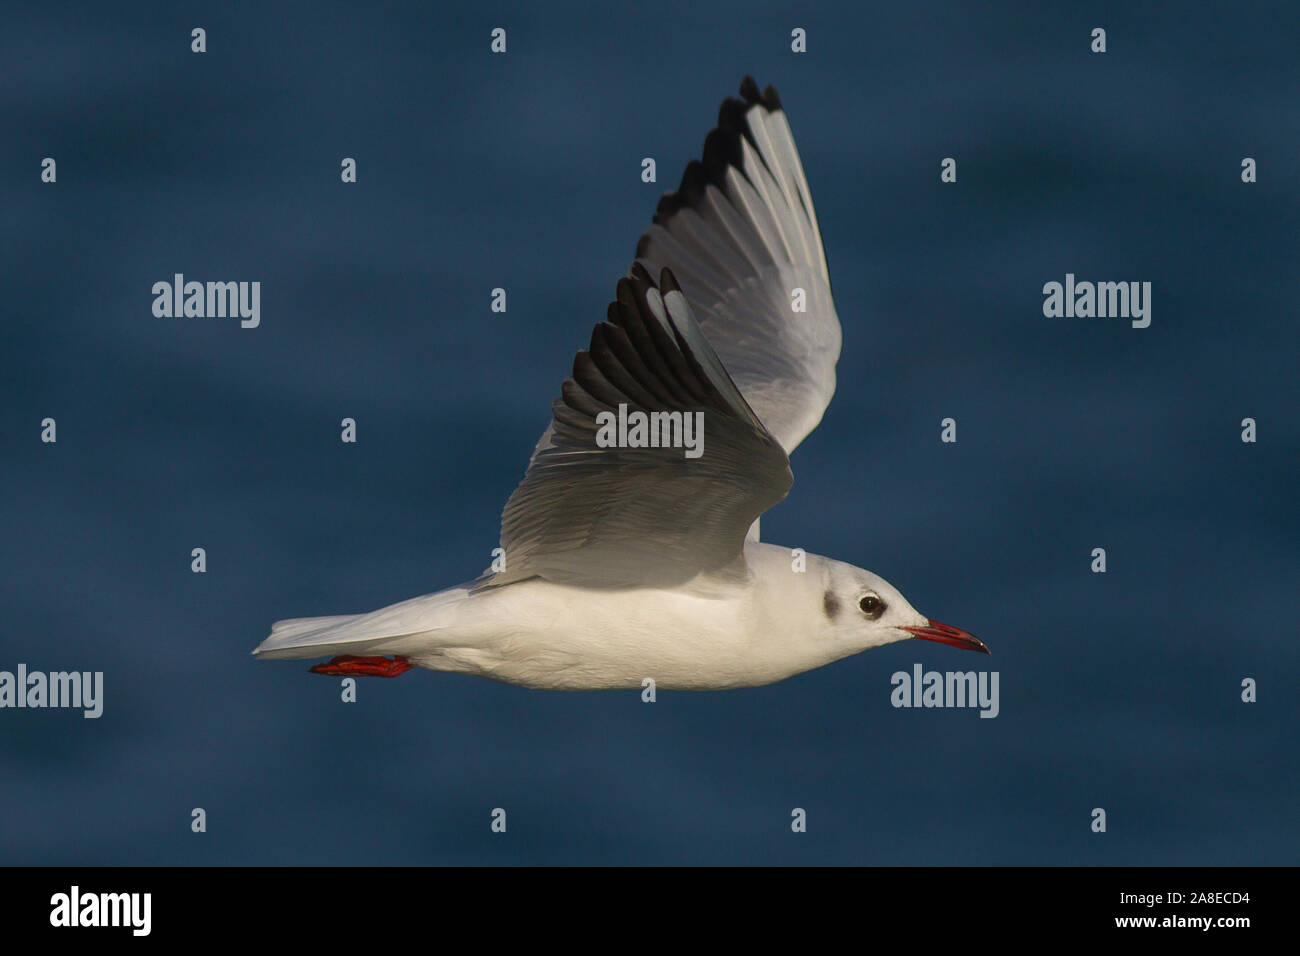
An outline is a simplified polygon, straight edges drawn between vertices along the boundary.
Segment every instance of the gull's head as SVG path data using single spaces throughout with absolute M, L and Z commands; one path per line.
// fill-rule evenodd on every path
M 823 570 L 821 608 L 825 626 L 836 640 L 863 650 L 913 638 L 931 641 L 988 654 L 989 650 L 983 642 L 966 631 L 932 620 L 916 611 L 897 589 L 876 574 L 841 562 L 828 560 Z

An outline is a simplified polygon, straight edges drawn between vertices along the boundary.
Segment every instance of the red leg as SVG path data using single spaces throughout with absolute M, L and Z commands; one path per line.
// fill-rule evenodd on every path
M 391 659 L 380 656 L 371 657 L 344 655 L 332 658 L 329 662 L 312 666 L 309 671 L 320 674 L 348 676 L 375 676 L 388 678 L 395 677 L 414 667 L 405 657 L 397 656 Z

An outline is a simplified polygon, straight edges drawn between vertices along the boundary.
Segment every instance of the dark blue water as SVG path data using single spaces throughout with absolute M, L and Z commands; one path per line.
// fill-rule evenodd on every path
M 5 301 L 0 383 L 0 668 L 104 671 L 105 714 L 0 709 L 0 863 L 495 863 L 1284 864 L 1297 862 L 1297 447 L 1297 13 L 1286 5 L 1101 5 L 1073 10 L 932 4 L 812 14 L 745 3 L 593 11 L 578 3 L 410 10 L 166 3 L 9 8 L 0 37 L 0 189 Z M 489 563 L 501 506 L 519 478 L 575 351 L 600 319 L 658 198 L 698 150 L 721 101 L 747 72 L 780 89 L 815 195 L 844 333 L 838 393 L 822 425 L 794 455 L 795 489 L 763 522 L 764 538 L 870 567 L 899 587 L 920 610 L 984 637 L 992 659 L 910 640 L 766 688 L 714 694 L 550 693 L 427 671 L 361 684 L 355 705 L 301 662 L 254 663 L 247 654 L 279 617 L 363 611 L 472 577 Z M 985 665 L 1000 672 L 1001 714 L 891 708 L 889 675 L 917 663 L 943 670 Z M 261 324 L 153 317 L 151 286 L 179 271 L 194 279 L 261 281 Z M 1152 323 L 1043 317 L 1041 287 L 1065 277 L 1152 282 Z M 508 54 L 488 53 L 493 26 L 508 29 Z M 341 157 L 358 159 L 359 182 L 339 183 Z M 1092 27 L 1107 28 L 1109 53 L 1088 52 Z M 939 443 L 940 419 L 958 420 L 958 444 Z M 789 52 L 791 27 L 808 30 L 808 54 Z M 658 159 L 659 183 L 640 182 L 641 157 Z M 192 27 L 207 28 L 208 53 L 188 52 Z M 358 420 L 358 444 L 339 442 L 341 418 Z M 958 183 L 938 181 L 945 156 L 958 159 Z M 191 548 L 207 549 L 207 574 L 190 573 Z M 489 832 L 494 807 L 508 810 L 508 834 Z M 43 157 L 57 159 L 58 183 L 39 182 Z M 790 832 L 791 808 L 807 810 L 808 833 Z M 1244 156 L 1258 160 L 1258 183 L 1240 182 Z M 57 419 L 57 445 L 39 441 L 44 417 Z M 1093 547 L 1107 549 L 1107 573 L 1089 572 Z M 496 286 L 508 289 L 508 313 L 488 309 Z M 1258 443 L 1240 441 L 1242 418 L 1258 421 Z M 1239 700 L 1245 677 L 1258 681 L 1258 703 Z M 1094 807 L 1108 811 L 1107 833 L 1090 832 Z M 207 833 L 190 832 L 194 807 L 207 810 Z

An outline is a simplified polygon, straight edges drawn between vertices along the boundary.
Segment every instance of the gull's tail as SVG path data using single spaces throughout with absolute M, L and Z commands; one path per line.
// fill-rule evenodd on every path
M 304 659 L 343 654 L 373 654 L 400 653 L 409 638 L 427 635 L 447 627 L 448 612 L 469 596 L 469 587 L 463 585 L 408 600 L 366 614 L 287 619 L 274 623 L 270 634 L 252 653 L 260 659 Z

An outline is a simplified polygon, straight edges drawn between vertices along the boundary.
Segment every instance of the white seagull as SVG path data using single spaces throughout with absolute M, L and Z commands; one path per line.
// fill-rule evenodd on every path
M 333 658 L 310 669 L 321 674 L 395 676 L 417 666 L 547 689 L 659 688 L 705 690 L 765 685 L 878 646 L 916 637 L 989 653 L 971 633 L 927 619 L 881 577 L 850 564 L 759 541 L 759 515 L 784 498 L 793 482 L 788 455 L 819 422 L 833 394 L 841 337 L 812 196 L 777 92 L 744 78 L 739 99 L 727 98 L 704 145 L 703 160 L 688 164 L 678 190 L 666 194 L 587 350 L 579 351 L 523 479 L 504 507 L 497 566 L 473 581 L 364 614 L 280 620 L 253 653 L 265 659 Z

